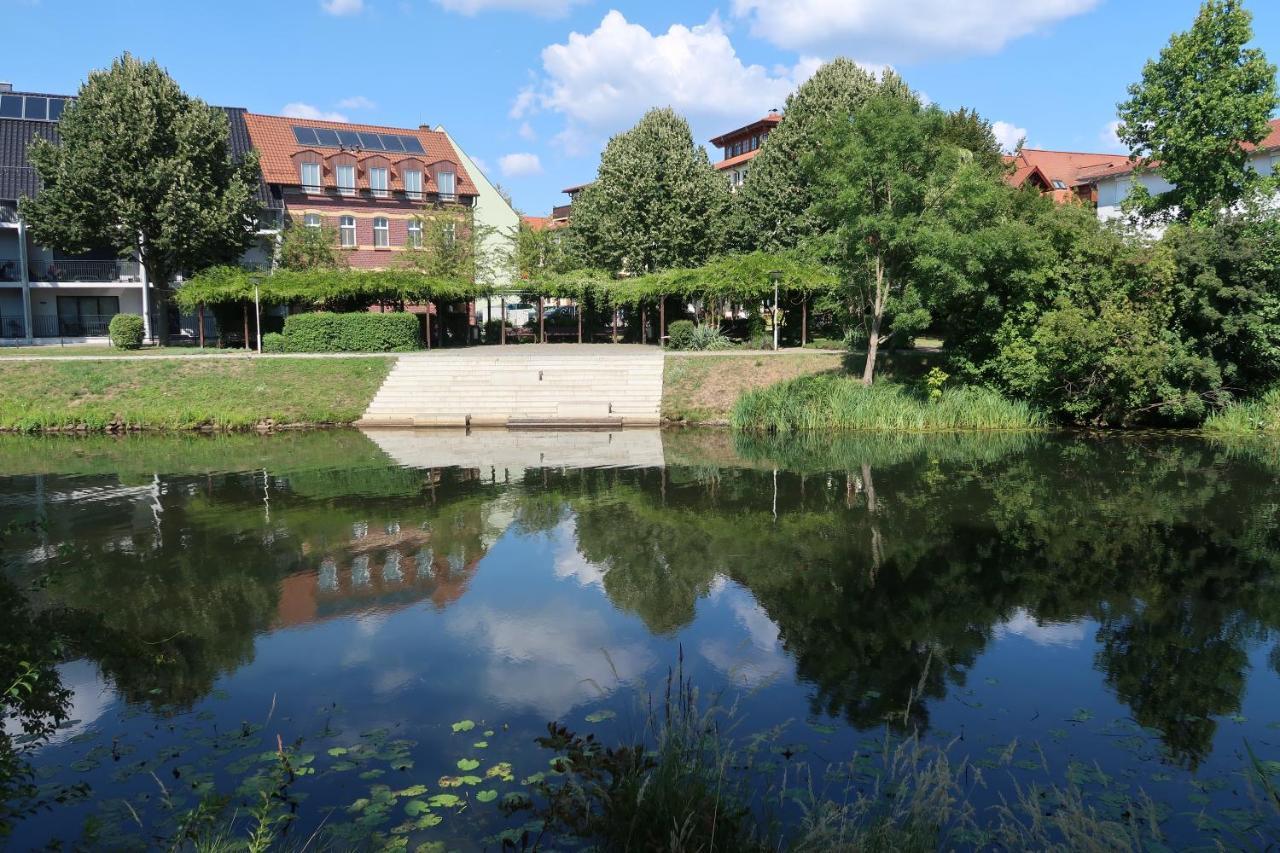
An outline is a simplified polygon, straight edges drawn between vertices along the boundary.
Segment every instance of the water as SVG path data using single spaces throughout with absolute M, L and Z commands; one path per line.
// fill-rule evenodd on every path
M 296 748 L 299 841 L 321 824 L 342 842 L 372 833 L 472 850 L 529 818 L 503 816 L 497 806 L 552 757 L 532 742 L 552 719 L 615 742 L 641 732 L 650 695 L 661 702 L 669 668 L 679 664 L 702 692 L 735 707 L 735 738 L 768 732 L 756 768 L 791 821 L 800 765 L 812 770 L 818 792 L 841 793 L 851 776 L 838 767 L 860 753 L 854 783 L 869 781 L 866 756 L 913 730 L 985 778 L 970 794 L 981 815 L 1017 784 L 1079 784 L 1100 813 L 1121 816 L 1142 791 L 1156 801 L 1164 844 L 1241 843 L 1278 814 L 1253 809 L 1250 748 L 1268 772 L 1280 770 L 1280 448 L 1171 437 L 888 436 L 759 443 L 720 433 L 428 434 L 339 432 L 212 438 L 0 438 L 0 517 L 42 523 L 10 530 L 1 544 L 8 580 L 70 637 L 59 675 L 70 692 L 71 720 L 30 757 L 42 787 L 84 783 L 91 793 L 20 820 L 8 844 L 21 850 L 57 839 L 99 846 L 158 843 L 206 793 L 245 794 L 273 768 L 277 744 Z

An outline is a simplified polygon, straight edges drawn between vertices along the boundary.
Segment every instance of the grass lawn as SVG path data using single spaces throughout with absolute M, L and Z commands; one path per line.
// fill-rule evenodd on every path
M 62 346 L 52 344 L 36 346 L 8 346 L 0 347 L 0 359 L 7 358 L 39 356 L 44 357 L 72 357 L 76 356 L 109 357 L 194 355 L 218 356 L 223 355 L 245 355 L 247 350 L 240 348 L 219 349 L 215 347 L 173 346 L 164 347 L 146 346 L 136 350 L 126 350 L 105 344 L 70 344 Z
M 808 374 L 841 369 L 843 354 L 797 352 L 778 355 L 751 354 L 685 355 L 668 354 L 665 360 L 662 414 L 665 419 L 695 423 L 727 423 L 734 404 L 744 392 Z
M 277 359 L 178 360 L 0 361 L 0 429 L 26 431 L 75 427 L 101 431 L 116 423 L 144 429 L 247 429 L 269 419 L 279 424 L 349 423 L 359 418 L 391 368 L 391 358 Z

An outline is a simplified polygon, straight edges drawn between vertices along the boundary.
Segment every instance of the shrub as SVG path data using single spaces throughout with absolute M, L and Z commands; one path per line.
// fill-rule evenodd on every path
M 417 316 L 407 313 L 379 313 L 359 312 L 347 313 L 316 312 L 289 316 L 285 321 L 283 334 L 285 350 L 291 352 L 378 352 L 415 350 L 419 347 L 419 329 Z
M 108 328 L 109 337 L 112 344 L 120 349 L 135 350 L 142 346 L 144 333 L 143 319 L 140 315 L 126 314 L 117 314 L 110 320 Z
M 265 353 L 281 353 L 286 352 L 286 341 L 281 333 L 270 332 L 263 335 L 262 340 L 262 351 Z
M 688 348 L 692 350 L 720 350 L 732 348 L 733 343 L 722 331 L 718 326 L 704 325 L 694 327 L 692 339 Z
M 678 320 L 670 324 L 668 328 L 668 345 L 671 349 L 678 350 L 690 349 L 693 339 L 695 326 L 693 322 L 688 320 Z
M 1232 435 L 1271 434 L 1280 432 L 1280 388 L 1273 388 L 1257 398 L 1233 402 L 1209 417 L 1204 424 L 1204 431 L 1214 434 Z

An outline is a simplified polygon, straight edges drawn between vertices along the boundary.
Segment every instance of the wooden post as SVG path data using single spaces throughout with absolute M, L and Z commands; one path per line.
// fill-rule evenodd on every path
M 544 312 L 544 300 L 541 294 L 538 298 L 538 343 L 545 343 Z
M 659 341 L 660 347 L 665 347 L 666 343 L 665 303 L 665 295 L 661 295 L 659 305 L 659 333 L 660 339 Z
M 505 346 L 506 340 L 506 325 L 507 307 L 506 294 L 504 293 L 501 298 L 501 315 L 500 338 L 500 344 Z
M 583 309 L 582 300 L 575 300 L 577 317 L 577 341 L 580 345 L 583 341 Z
M 426 302 L 425 327 L 426 347 L 428 351 L 431 349 L 431 338 L 432 334 L 431 323 L 431 311 L 432 303 L 429 298 Z
M 802 317 L 801 340 L 801 347 L 803 348 L 807 343 L 807 295 L 802 298 Z
M 198 307 L 199 337 L 199 346 L 202 350 L 205 346 L 204 305 L 202 301 Z

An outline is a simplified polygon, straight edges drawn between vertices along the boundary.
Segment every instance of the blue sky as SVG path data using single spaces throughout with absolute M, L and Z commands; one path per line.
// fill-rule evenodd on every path
M 892 64 L 920 92 L 945 107 L 971 106 L 999 125 L 1010 144 L 1023 130 L 1031 146 L 1079 150 L 1116 150 L 1107 130 L 1127 86 L 1174 32 L 1191 25 L 1199 0 L 682 0 L 220 0 L 216 3 L 163 0 L 0 0 L 0 30 L 6 34 L 0 76 L 20 90 L 74 92 L 86 74 L 126 50 L 161 62 L 187 91 L 210 102 L 274 114 L 339 115 L 352 121 L 405 126 L 444 124 L 493 179 L 509 189 L 523 212 L 539 214 L 562 201 L 561 188 L 592 179 L 604 140 L 631 125 L 647 107 L 671 105 L 688 116 L 700 141 L 754 119 L 781 102 L 823 60 L 840 54 L 871 65 Z M 1252 0 L 1256 44 L 1280 62 L 1280 1 Z

